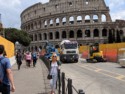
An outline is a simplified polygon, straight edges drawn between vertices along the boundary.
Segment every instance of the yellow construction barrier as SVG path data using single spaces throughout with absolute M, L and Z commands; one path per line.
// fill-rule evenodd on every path
M 4 45 L 6 53 L 8 58 L 10 58 L 14 56 L 14 44 L 6 39 L 0 36 L 0 44 Z

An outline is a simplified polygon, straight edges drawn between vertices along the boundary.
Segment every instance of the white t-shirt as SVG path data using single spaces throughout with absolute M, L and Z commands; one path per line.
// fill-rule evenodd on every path
M 51 65 L 51 70 L 50 74 L 53 75 L 57 75 L 58 71 L 57 73 L 58 66 L 57 62 L 52 62 Z

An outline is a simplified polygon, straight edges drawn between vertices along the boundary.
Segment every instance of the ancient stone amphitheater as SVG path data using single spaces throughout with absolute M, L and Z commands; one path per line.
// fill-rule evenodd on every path
M 40 3 L 35 4 L 31 6 L 24 10 L 21 14 L 21 29 L 27 32 L 31 35 L 32 41 L 30 47 L 29 45 L 29 50 L 42 48 L 44 45 L 46 41 L 50 41 L 52 43 L 57 47 L 62 40 L 66 39 L 73 40 L 77 40 L 79 44 L 79 45 L 88 44 L 93 42 L 100 43 L 107 43 L 109 31 L 114 31 L 117 29 L 121 29 L 121 28 L 117 22 L 112 22 L 109 12 L 109 7 L 107 7 L 104 0 L 50 0 L 49 2 L 44 4 Z

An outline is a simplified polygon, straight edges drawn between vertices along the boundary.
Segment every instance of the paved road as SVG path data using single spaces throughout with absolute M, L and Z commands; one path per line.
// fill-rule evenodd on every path
M 37 64 L 35 68 L 34 69 L 32 65 L 30 68 L 26 67 L 25 61 L 24 60 L 20 70 L 18 72 L 17 67 L 16 63 L 12 68 L 12 70 L 14 74 L 14 80 L 16 88 L 16 92 L 11 94 L 51 94 L 49 93 L 50 91 L 49 79 L 48 81 L 47 78 L 46 79 L 48 72 L 46 66 L 43 64 L 41 60 L 38 60 Z
M 85 94 L 125 94 L 125 68 L 121 68 L 118 64 L 114 63 L 96 63 L 94 64 L 90 63 L 78 62 L 80 63 L 66 64 L 62 64 L 61 69 L 61 71 L 66 73 L 66 77 L 69 78 L 71 78 L 73 80 L 73 84 L 76 88 L 77 90 L 79 89 L 83 89 L 85 92 Z

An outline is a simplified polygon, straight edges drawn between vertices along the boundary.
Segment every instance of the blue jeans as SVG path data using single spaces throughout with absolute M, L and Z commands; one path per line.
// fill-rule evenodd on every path
M 3 94 L 10 94 L 10 85 L 0 84 L 0 92 Z

